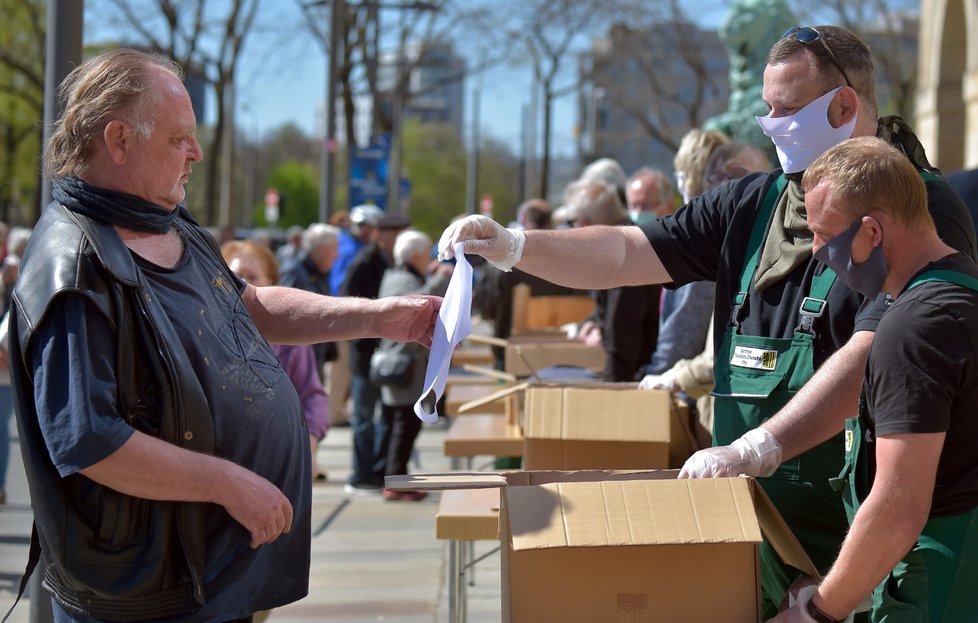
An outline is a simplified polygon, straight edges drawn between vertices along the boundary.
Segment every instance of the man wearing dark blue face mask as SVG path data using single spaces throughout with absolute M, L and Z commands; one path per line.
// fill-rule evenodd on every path
M 967 209 L 930 164 L 912 131 L 900 118 L 877 118 L 872 60 L 868 48 L 847 30 L 831 26 L 791 28 L 772 48 L 764 74 L 763 97 L 772 112 L 760 122 L 778 149 L 782 169 L 745 177 L 706 192 L 674 215 L 634 228 L 592 228 L 563 232 L 512 232 L 485 218 L 471 217 L 454 223 L 443 235 L 438 248 L 447 255 L 455 242 L 465 241 L 465 252 L 478 254 L 499 265 L 513 267 L 579 289 L 662 282 L 672 287 L 703 280 L 717 283 L 714 316 L 715 378 L 714 442 L 719 446 L 696 453 L 683 468 L 684 477 L 702 477 L 745 474 L 756 476 L 822 573 L 831 567 L 848 526 L 840 498 L 828 482 L 842 470 L 843 420 L 856 412 L 864 362 L 884 307 L 881 299 L 868 303 L 813 256 L 804 195 L 799 184 L 802 173 L 823 151 L 853 136 L 877 136 L 899 147 L 925 179 L 929 207 L 942 240 L 964 253 L 975 256 L 975 229 Z M 766 545 L 761 550 L 762 592 L 768 617 L 775 612 L 799 572 L 784 566 Z M 812 441 L 825 441 L 809 451 Z
M 799 604 L 778 616 L 776 622 L 841 620 L 871 596 L 873 621 L 909 621 L 968 622 L 978 620 L 978 498 L 978 456 L 973 450 L 978 431 L 978 264 L 941 241 L 927 210 L 925 188 L 917 172 L 900 153 L 876 138 L 865 137 L 847 141 L 829 150 L 806 171 L 803 182 L 815 257 L 826 261 L 849 286 L 871 296 L 883 291 L 894 300 L 880 323 L 868 358 L 860 413 L 846 422 L 846 464 L 836 482 L 843 491 L 851 527 L 832 570 L 815 591 L 809 589 Z

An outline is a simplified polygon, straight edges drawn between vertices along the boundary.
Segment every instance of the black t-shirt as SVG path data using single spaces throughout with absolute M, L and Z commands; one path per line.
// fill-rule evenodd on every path
M 733 298 L 740 290 L 740 275 L 746 261 L 748 243 L 754 223 L 769 187 L 781 171 L 768 174 L 756 174 L 709 190 L 672 216 L 656 220 L 642 226 L 654 249 L 677 286 L 696 281 L 716 281 L 714 349 L 719 347 L 730 320 Z M 824 265 L 813 258 L 799 266 L 780 282 L 759 293 L 751 286 L 742 316 L 741 334 L 773 338 L 791 338 L 800 322 L 799 306 L 810 293 L 812 278 L 825 270 Z M 828 295 L 825 311 L 815 324 L 814 363 L 816 368 L 847 341 L 855 330 L 874 330 L 882 312 L 871 309 L 856 315 L 864 298 L 850 290 L 837 278 Z
M 767 174 L 755 174 L 711 189 L 672 216 L 656 220 L 642 226 L 654 249 L 677 285 L 698 281 L 716 281 L 714 348 L 719 347 L 730 319 L 733 297 L 740 289 L 740 274 L 746 261 L 747 247 L 754 222 L 770 185 L 777 179 L 780 169 Z M 775 338 L 790 338 L 799 324 L 799 306 L 809 293 L 812 279 L 826 268 L 813 258 L 798 267 L 782 281 L 760 293 L 750 289 L 740 330 L 742 334 Z M 847 288 L 841 278 L 836 280 L 827 297 L 826 309 L 815 325 L 814 366 L 818 367 L 850 338 L 854 331 L 875 329 L 884 310 L 883 297 L 870 302 Z M 975 258 L 975 230 L 966 207 L 945 182 L 926 181 L 930 211 L 941 238 L 952 247 Z
M 892 303 L 879 324 L 867 364 L 865 387 L 871 429 L 876 429 L 867 448 L 871 458 L 875 456 L 875 435 L 947 432 L 938 469 L 931 516 L 960 514 L 978 506 L 978 400 L 978 293 L 968 288 L 943 282 L 927 282 L 904 292 Z M 953 270 L 978 278 L 978 265 L 959 253 L 930 264 L 924 270 Z
M 388 262 L 380 248 L 375 243 L 362 248 L 357 254 L 348 269 L 346 278 L 341 289 L 341 295 L 377 299 L 384 273 L 389 267 Z M 365 377 L 369 376 L 370 358 L 381 341 L 377 338 L 359 338 L 351 341 L 351 347 L 349 353 L 349 366 L 353 373 Z
M 215 260 L 201 253 L 195 245 L 186 243 L 184 256 L 174 269 L 164 269 L 137 258 L 138 263 L 172 323 L 205 392 L 214 422 L 216 454 L 244 467 L 272 482 L 289 500 L 293 508 L 293 528 L 273 543 L 253 549 L 249 548 L 250 534 L 221 507 L 214 504 L 208 518 L 205 589 L 209 600 L 203 612 L 195 613 L 194 620 L 228 620 L 295 601 L 307 594 L 311 531 L 311 475 L 307 428 L 296 389 L 268 344 L 258 331 L 239 294 L 245 285 L 239 281 L 229 282 Z

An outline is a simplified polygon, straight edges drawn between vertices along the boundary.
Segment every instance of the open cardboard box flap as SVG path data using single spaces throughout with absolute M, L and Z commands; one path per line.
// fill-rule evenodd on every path
M 514 550 L 573 547 L 759 542 L 763 533 L 783 561 L 813 577 L 820 577 L 812 562 L 758 483 L 751 478 L 676 480 L 677 470 L 581 470 L 570 471 L 456 472 L 393 476 L 386 477 L 386 488 L 393 490 L 437 490 L 506 487 L 508 517 Z
M 558 382 L 546 381 L 525 381 L 515 385 L 501 389 L 485 397 L 465 403 L 459 407 L 459 413 L 462 414 L 474 411 L 486 405 L 523 391 L 529 388 L 568 388 L 614 390 L 633 390 L 638 388 L 638 383 L 621 383 L 598 381 L 562 381 Z M 516 377 L 512 377 L 506 380 L 516 381 Z M 469 367 L 470 370 L 479 373 L 476 369 Z

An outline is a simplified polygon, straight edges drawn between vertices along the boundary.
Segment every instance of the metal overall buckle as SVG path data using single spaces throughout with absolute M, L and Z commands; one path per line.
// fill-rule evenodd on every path
M 814 331 L 813 327 L 815 320 L 823 315 L 826 304 L 826 301 L 810 297 L 805 297 L 799 307 L 799 313 L 801 320 L 796 332 L 800 332 L 808 334 L 816 338 L 818 334 Z

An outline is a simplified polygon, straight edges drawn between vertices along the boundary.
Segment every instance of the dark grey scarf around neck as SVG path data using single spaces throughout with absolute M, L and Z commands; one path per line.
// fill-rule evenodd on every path
M 76 176 L 72 175 L 54 181 L 52 193 L 53 198 L 71 211 L 101 222 L 131 230 L 150 233 L 167 233 L 171 228 L 174 220 L 177 216 L 179 209 L 170 210 L 130 194 L 92 186 Z

